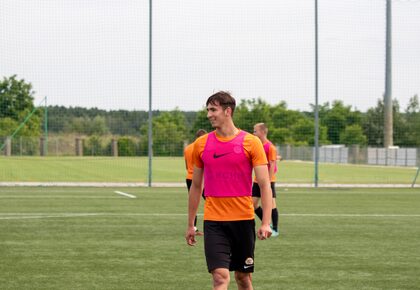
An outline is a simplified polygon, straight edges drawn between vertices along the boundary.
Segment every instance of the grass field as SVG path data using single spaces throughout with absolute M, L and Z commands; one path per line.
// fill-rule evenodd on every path
M 201 237 L 196 247 L 188 247 L 183 239 L 186 223 L 186 188 L 86 188 L 0 187 L 0 289 L 157 289 L 210 289 L 210 276 L 206 271 Z M 253 276 L 255 289 L 420 289 L 420 189 L 278 189 L 278 201 L 280 205 L 280 237 L 256 242 L 256 271 Z M 130 198 L 116 193 L 117 190 L 137 196 Z M 199 217 L 199 228 L 203 223 Z
M 148 159 L 144 157 L 135 158 L 127 157 L 114 158 L 110 157 L 7 157 L 0 157 L 0 181 L 15 182 L 23 181 L 30 182 L 146 182 L 148 177 Z M 319 182 L 330 184 L 340 183 L 345 184 L 412 184 L 417 169 L 401 167 L 389 167 L 354 165 L 320 164 L 319 169 Z M 185 164 L 182 157 L 155 157 L 153 161 L 152 170 L 153 174 L 152 182 L 183 182 L 185 178 Z M 309 162 L 283 161 L 279 163 L 279 171 L 277 175 L 279 183 L 313 183 L 314 175 L 314 164 Z M 420 185 L 419 177 L 416 184 Z

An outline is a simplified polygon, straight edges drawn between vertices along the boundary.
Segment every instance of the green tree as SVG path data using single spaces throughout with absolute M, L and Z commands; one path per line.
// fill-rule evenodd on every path
M 100 156 L 104 155 L 104 150 L 100 136 L 96 135 L 93 135 L 88 138 L 87 142 L 84 142 L 84 151 L 86 155 L 95 156 Z
M 168 112 L 163 112 L 153 119 L 152 123 L 153 129 L 153 154 L 156 156 L 183 156 L 184 141 L 186 140 L 186 134 L 187 130 L 185 116 L 178 108 Z M 148 136 L 147 132 L 148 128 L 147 123 L 140 129 L 144 137 L 144 145 L 147 149 Z
M 134 138 L 127 136 L 123 137 L 118 138 L 118 155 L 121 156 L 136 156 L 137 149 L 136 142 L 134 139 Z
M 105 117 L 101 116 L 96 116 L 92 118 L 90 117 L 84 116 L 82 117 L 76 117 L 71 119 L 70 123 L 66 125 L 64 130 L 68 132 L 72 132 L 76 133 L 90 135 L 88 136 L 95 135 L 106 135 L 109 131 L 108 126 L 107 128 Z
M 17 128 L 19 124 L 14 120 L 9 117 L 5 117 L 0 119 L 0 136 L 9 136 L 14 132 L 15 128 Z
M 106 124 L 106 120 L 105 117 L 101 116 L 96 116 L 91 120 L 89 128 L 90 131 L 89 134 L 92 135 L 104 135 L 110 132 Z
M 236 126 L 241 129 L 253 133 L 253 126 L 257 123 L 265 123 L 269 128 L 272 124 L 272 113 L 271 106 L 260 98 L 257 99 L 241 100 L 240 104 L 236 107 L 233 118 Z
M 319 114 L 320 124 L 327 127 L 327 131 L 328 139 L 332 144 L 340 144 L 340 134 L 344 131 L 347 126 L 356 124 L 360 124 L 362 114 L 358 111 L 352 111 L 352 106 L 346 106 L 342 101 L 338 100 L 333 100 L 331 107 L 328 102 L 319 107 Z
M 271 141 L 275 144 L 291 144 L 295 143 L 293 141 L 292 132 L 290 129 L 286 128 L 273 128 L 269 129 L 269 134 L 268 136 Z
M 295 144 L 291 145 L 314 145 L 314 141 L 315 131 L 314 121 L 308 118 L 304 119 L 297 120 L 297 123 L 292 126 L 293 137 Z M 324 126 L 320 126 L 319 131 L 319 142 L 321 145 L 330 143 L 327 137 L 327 128 Z
M 367 143 L 367 139 L 365 135 L 363 134 L 363 130 L 361 126 L 356 124 L 347 126 L 346 127 L 344 131 L 340 133 L 340 144 L 351 145 L 357 144 L 361 145 L 365 145 Z
M 368 109 L 362 120 L 362 126 L 364 133 L 367 138 L 367 144 L 374 146 L 383 146 L 384 118 L 384 104 L 382 99 L 378 99 L 377 106 L 373 108 Z M 405 145 L 404 140 L 405 132 L 407 132 L 407 128 L 406 123 L 401 113 L 400 113 L 398 100 L 394 99 L 393 102 L 393 137 L 395 145 Z
M 2 81 L 0 81 L 0 122 L 2 122 L 2 132 L 10 134 L 14 132 L 17 128 L 35 108 L 33 102 L 35 93 L 32 89 L 32 84 L 26 82 L 22 79 L 18 80 L 16 74 L 8 78 L 4 77 Z M 17 136 L 39 136 L 41 133 L 42 111 L 36 111 L 32 116 L 16 135 Z M 4 127 L 7 126 L 14 126 L 12 127 Z
M 271 141 L 276 144 L 287 144 L 294 145 L 301 144 L 303 142 L 295 141 L 301 137 L 294 136 L 296 132 L 295 129 L 296 129 L 295 125 L 299 122 L 304 122 L 308 117 L 301 112 L 287 109 L 287 105 L 284 101 L 278 104 L 271 107 L 271 125 L 269 122 L 268 129 L 269 129 L 268 136 Z
M 405 116 L 407 129 L 405 132 L 405 137 L 404 144 L 407 146 L 420 146 L 420 106 L 418 96 L 414 95 L 410 100 L 405 111 Z
M 280 103 L 271 107 L 271 118 L 272 124 L 274 128 L 289 128 L 299 120 L 306 118 L 306 116 L 301 112 L 293 110 L 287 109 L 287 105 L 284 101 Z

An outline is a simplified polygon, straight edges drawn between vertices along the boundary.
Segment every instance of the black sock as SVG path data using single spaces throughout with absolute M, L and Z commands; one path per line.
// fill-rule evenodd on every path
M 197 223 L 197 217 L 196 215 L 194 222 L 194 226 L 196 227 Z
M 258 208 L 254 210 L 254 211 L 259 218 L 261 221 L 263 216 L 263 211 L 261 207 L 258 207 Z
M 277 208 L 273 208 L 272 211 L 272 224 L 273 230 L 278 231 L 278 212 Z

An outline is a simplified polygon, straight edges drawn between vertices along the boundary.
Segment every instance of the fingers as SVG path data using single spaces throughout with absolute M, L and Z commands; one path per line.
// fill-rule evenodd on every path
M 272 233 L 270 232 L 272 231 L 265 231 L 260 229 L 257 234 L 258 238 L 258 239 L 263 240 L 270 238 Z
M 191 233 L 187 233 L 185 237 L 186 239 L 187 244 L 190 246 L 194 246 L 196 244 L 195 233 L 189 234 Z
M 187 239 L 187 244 L 190 246 L 194 246 L 196 243 L 196 241 L 194 237 L 190 237 L 192 238 Z
M 190 246 L 194 246 L 197 242 L 195 239 L 195 235 L 190 236 L 187 240 L 187 244 Z

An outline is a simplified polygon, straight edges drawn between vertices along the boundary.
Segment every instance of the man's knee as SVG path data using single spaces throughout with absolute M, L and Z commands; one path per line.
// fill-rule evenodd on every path
M 228 285 L 230 281 L 230 277 L 229 270 L 227 269 L 221 268 L 217 268 L 211 272 L 212 274 L 213 280 L 213 284 L 215 288 L 219 287 L 223 285 Z
M 252 274 L 250 273 L 245 273 L 236 271 L 235 274 L 235 279 L 238 285 L 239 287 L 240 285 L 240 289 L 252 289 Z

